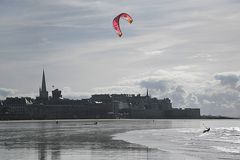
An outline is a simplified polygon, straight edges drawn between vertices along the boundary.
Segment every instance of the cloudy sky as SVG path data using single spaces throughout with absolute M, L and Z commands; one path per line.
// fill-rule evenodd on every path
M 51 85 L 63 90 L 63 97 L 75 98 L 84 97 L 94 93 L 138 93 L 145 94 L 148 87 L 152 96 L 160 98 L 169 97 L 172 101 L 174 107 L 201 107 L 201 114 L 207 114 L 233 116 L 240 116 L 240 0 L 234 0 L 151 0 L 138 0 L 124 1 L 102 0 L 5 0 L 0 0 L 0 100 L 8 96 L 36 96 L 41 83 L 42 69 L 45 69 L 48 91 L 52 90 Z M 127 12 L 133 17 L 134 21 L 130 26 L 126 21 L 121 20 L 121 27 L 124 35 L 119 39 L 112 27 L 112 19 L 121 12 Z

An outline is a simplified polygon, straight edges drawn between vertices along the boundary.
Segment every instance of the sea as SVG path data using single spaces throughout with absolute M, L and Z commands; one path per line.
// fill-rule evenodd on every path
M 0 121 L 0 160 L 213 160 L 217 159 L 222 160 L 240 160 L 240 120 L 225 120 L 214 120 L 164 119 L 117 119 L 105 120 L 93 119 L 91 120 L 62 120 L 40 121 L 30 120 L 32 121 Z M 203 133 L 206 127 L 211 127 L 209 132 Z

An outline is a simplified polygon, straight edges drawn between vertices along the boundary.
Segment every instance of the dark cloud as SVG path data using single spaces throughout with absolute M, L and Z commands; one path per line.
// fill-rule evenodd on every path
M 240 104 L 239 93 L 235 91 L 229 91 L 221 90 L 221 91 L 213 93 L 209 93 L 201 94 L 198 95 L 198 99 L 200 103 L 201 109 L 202 114 L 206 114 L 219 115 L 229 116 L 240 117 Z
M 149 88 L 152 95 L 159 98 L 168 97 L 172 100 L 173 107 L 182 107 L 201 108 L 201 115 L 220 115 L 225 116 L 240 117 L 240 92 L 238 84 L 239 82 L 239 75 L 236 73 L 226 74 L 228 73 L 219 73 L 213 77 L 214 80 L 212 85 L 208 84 L 206 85 L 198 91 L 193 92 L 186 89 L 186 86 L 179 85 L 177 80 L 173 81 L 174 80 L 154 80 L 150 79 L 148 80 L 144 80 L 139 83 L 140 87 Z M 216 82 L 220 81 L 220 83 Z
M 183 87 L 184 86 L 178 85 L 176 85 L 176 82 L 171 80 L 160 80 L 150 79 L 148 80 L 144 80 L 139 83 L 139 84 L 141 87 L 150 89 L 150 93 L 154 96 L 161 98 L 166 97 L 168 97 L 173 101 L 174 107 L 180 107 L 185 106 L 185 97 L 187 93 L 186 92 Z
M 169 95 L 169 97 L 171 97 L 175 104 L 177 104 L 176 108 L 177 107 L 184 107 L 186 106 L 185 99 L 186 93 L 182 86 L 178 86 L 173 90 L 172 91 Z
M 221 81 L 219 82 L 223 85 L 225 85 L 233 87 L 237 87 L 237 84 L 240 79 L 240 76 L 236 74 L 218 74 L 214 76 L 215 79 Z
M 199 94 L 198 97 L 202 107 L 202 112 L 206 114 L 222 115 L 229 116 L 240 117 L 240 91 L 239 86 L 240 78 L 239 73 L 219 73 L 214 76 L 215 80 L 220 81 L 220 84 L 218 83 L 211 87 L 211 89 L 205 89 L 205 90 L 204 94 Z

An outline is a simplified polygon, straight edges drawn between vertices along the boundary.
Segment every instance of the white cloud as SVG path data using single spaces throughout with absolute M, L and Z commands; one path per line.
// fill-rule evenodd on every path
M 151 55 L 155 56 L 153 55 L 160 55 L 165 51 L 163 50 L 156 50 L 152 51 L 148 51 L 144 52 L 144 54 L 148 55 L 152 56 Z
M 145 94 L 146 90 L 144 90 L 140 88 L 135 86 L 122 85 L 118 85 L 116 86 L 100 87 L 94 88 L 92 92 L 94 94 L 136 94 L 140 93 Z
M 16 92 L 16 90 L 12 89 L 4 88 L 0 88 L 0 99 L 2 99 L 8 96 L 13 96 Z
M 175 70 L 190 70 L 194 68 L 196 66 L 192 65 L 190 66 L 188 65 L 183 65 L 179 66 L 176 66 L 172 68 Z
M 62 94 L 63 98 L 75 99 L 79 99 L 88 98 L 92 95 L 89 93 L 74 91 L 73 91 L 71 87 L 63 87 Z

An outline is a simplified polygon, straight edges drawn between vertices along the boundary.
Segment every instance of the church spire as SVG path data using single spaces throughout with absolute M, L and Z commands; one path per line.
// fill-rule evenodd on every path
M 43 70 L 42 83 L 42 88 L 41 88 L 43 92 L 46 92 L 46 84 L 45 77 L 44 68 Z
M 43 99 L 48 99 L 48 92 L 46 88 L 46 84 L 45 75 L 44 68 L 43 70 L 42 81 L 42 85 L 40 89 L 39 90 L 39 94 L 40 96 L 39 97 Z
M 149 97 L 149 92 L 147 87 L 147 93 L 146 97 Z

